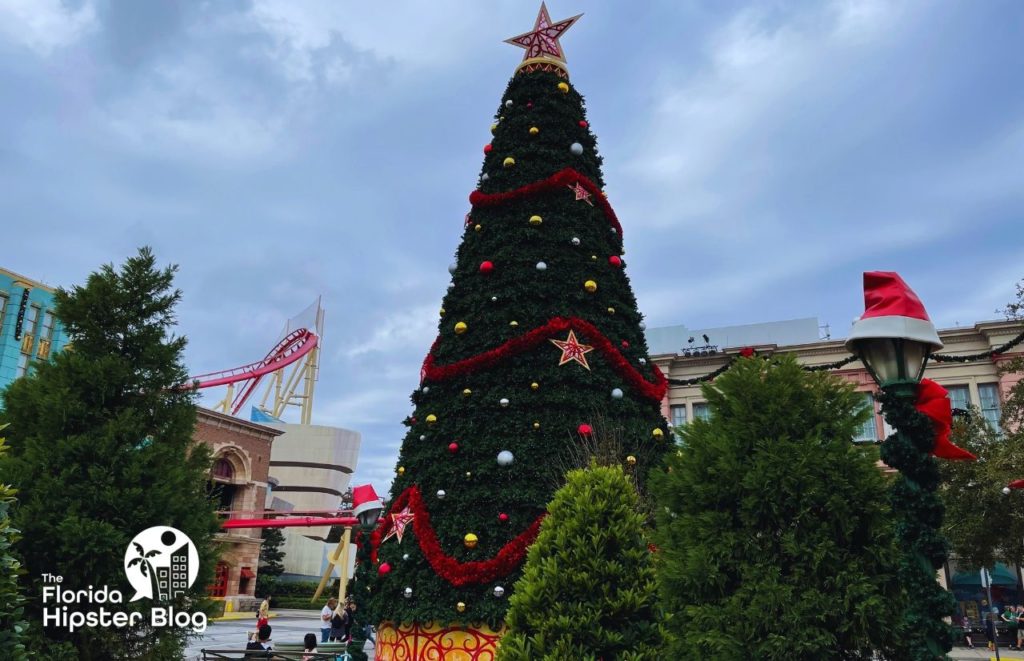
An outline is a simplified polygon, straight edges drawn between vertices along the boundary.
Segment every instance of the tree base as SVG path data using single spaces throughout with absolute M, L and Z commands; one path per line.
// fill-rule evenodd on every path
M 431 623 L 404 623 L 384 622 L 378 626 L 375 647 L 375 661 L 411 661 L 425 659 L 432 661 L 494 661 L 498 642 L 507 629 L 503 625 L 498 632 L 483 624 L 463 625 L 455 624 L 444 627 Z

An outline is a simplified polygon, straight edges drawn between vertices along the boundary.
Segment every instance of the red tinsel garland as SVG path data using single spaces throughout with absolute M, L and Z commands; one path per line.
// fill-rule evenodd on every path
M 508 358 L 525 352 L 545 343 L 552 336 L 572 329 L 585 335 L 587 339 L 610 363 L 613 369 L 643 396 L 658 402 L 664 398 L 667 390 L 667 379 L 656 365 L 651 365 L 655 380 L 652 384 L 634 368 L 614 345 L 592 324 L 582 319 L 573 317 L 568 318 L 554 317 L 547 323 L 494 349 L 470 358 L 447 365 L 441 366 L 434 364 L 433 348 L 425 359 L 421 371 L 421 383 L 427 380 L 442 381 L 468 375 L 478 370 L 491 367 Z
M 502 547 L 492 560 L 461 562 L 443 552 L 430 522 L 430 517 L 417 486 L 413 485 L 403 491 L 390 507 L 389 511 L 398 511 L 408 506 L 415 516 L 412 522 L 416 540 L 427 561 L 437 574 L 456 587 L 487 583 L 509 574 L 523 562 L 528 547 L 536 539 L 544 515 L 539 516 L 525 531 Z M 392 523 L 390 516 L 383 516 L 380 524 L 371 535 L 371 562 L 376 565 L 378 561 L 378 550 L 382 536 L 386 534 Z
M 474 190 L 469 197 L 470 203 L 475 207 L 485 207 L 496 206 L 544 193 L 563 189 L 578 182 L 596 199 L 599 206 L 621 239 L 622 233 L 622 228 L 613 209 L 601 190 L 595 183 L 572 168 L 566 168 L 545 179 L 507 192 L 488 194 L 484 193 L 479 190 Z

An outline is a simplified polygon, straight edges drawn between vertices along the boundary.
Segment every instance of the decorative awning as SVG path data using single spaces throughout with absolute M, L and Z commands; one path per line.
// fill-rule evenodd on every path
M 255 578 L 255 574 L 250 567 L 242 567 L 240 571 L 240 578 L 245 579 L 251 579 Z

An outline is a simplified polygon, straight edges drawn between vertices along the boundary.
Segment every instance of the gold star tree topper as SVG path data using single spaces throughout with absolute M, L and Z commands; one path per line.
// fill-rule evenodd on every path
M 559 42 L 560 37 L 580 18 L 582 14 L 553 23 L 550 18 L 546 5 L 542 2 L 533 30 L 505 40 L 505 42 L 525 49 L 524 59 L 516 71 L 528 72 L 540 70 L 553 72 L 567 78 L 566 62 L 562 48 Z

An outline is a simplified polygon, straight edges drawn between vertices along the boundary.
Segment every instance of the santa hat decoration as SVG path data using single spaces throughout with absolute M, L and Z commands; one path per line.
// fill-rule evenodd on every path
M 896 272 L 864 272 L 865 312 L 854 324 L 846 344 L 849 350 L 854 351 L 853 344 L 859 340 L 881 338 L 903 338 L 930 344 L 933 352 L 943 347 L 936 330 L 919 298 Z
M 353 487 L 353 514 L 357 517 L 365 511 L 373 509 L 383 509 L 383 504 L 376 493 L 372 485 L 369 484 Z

